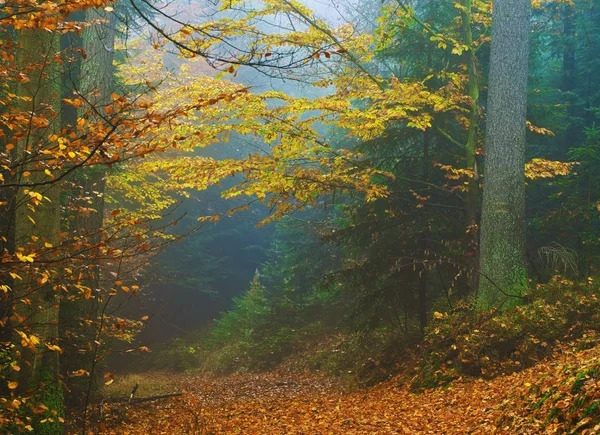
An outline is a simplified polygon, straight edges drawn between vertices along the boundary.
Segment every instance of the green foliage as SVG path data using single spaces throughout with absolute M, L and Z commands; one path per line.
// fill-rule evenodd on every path
M 175 338 L 157 347 L 152 353 L 145 355 L 139 366 L 144 370 L 149 370 L 173 372 L 184 372 L 193 370 L 199 368 L 201 355 L 203 350 L 200 343 L 206 333 L 202 332 L 189 334 L 181 338 Z
M 573 146 L 568 152 L 569 159 L 578 163 L 571 175 L 559 180 L 544 188 L 538 187 L 532 198 L 537 203 L 532 209 L 532 216 L 530 223 L 532 246 L 539 246 L 537 260 L 539 267 L 538 274 L 541 279 L 547 279 L 548 275 L 556 272 L 563 273 L 563 266 L 552 264 L 544 254 L 544 250 L 558 247 L 568 255 L 568 262 L 571 276 L 575 276 L 579 273 L 585 276 L 591 274 L 593 269 L 597 267 L 600 253 L 600 223 L 598 219 L 598 206 L 600 199 L 600 129 L 595 126 L 585 129 L 585 140 L 580 144 Z M 544 198 L 539 196 L 543 191 L 548 195 Z M 538 206 L 543 212 L 538 213 Z
M 288 366 L 303 370 L 308 369 L 343 377 L 351 385 L 369 385 L 386 379 L 397 370 L 401 352 L 417 339 L 414 334 L 399 333 L 399 325 L 388 319 L 378 323 L 373 321 L 374 311 L 366 309 L 368 301 L 347 290 L 336 269 L 340 267 L 337 263 L 340 253 L 335 245 L 321 239 L 319 229 L 326 225 L 299 225 L 293 221 L 285 221 L 279 226 L 270 259 L 262 269 L 262 275 L 257 274 L 248 291 L 242 296 L 234 299 L 234 306 L 216 321 L 205 343 L 206 353 L 203 357 L 203 369 L 219 373 L 265 370 L 284 362 Z M 410 331 L 419 330 L 411 324 Z
M 323 281 L 323 277 L 335 262 L 335 251 L 321 241 L 318 232 L 319 225 L 307 224 L 308 220 L 302 221 L 286 220 L 279 224 L 268 261 L 256 275 L 247 292 L 233 300 L 233 307 L 215 322 L 206 341 L 206 353 L 203 357 L 205 369 L 221 373 L 236 371 L 268 369 L 280 363 L 293 353 L 300 351 L 318 338 L 326 335 L 340 325 L 346 317 L 342 302 L 338 294 L 339 286 Z
M 238 370 L 254 370 L 267 369 L 272 365 L 280 362 L 282 357 L 287 354 L 288 348 L 295 331 L 288 328 L 280 328 L 272 324 L 273 311 L 264 286 L 259 282 L 258 273 L 251 284 L 250 288 L 243 296 L 234 298 L 234 307 L 217 320 L 208 340 L 211 355 L 205 363 L 206 368 L 222 373 Z
M 302 356 L 304 366 L 312 370 L 316 370 L 332 376 L 342 377 L 349 386 L 362 387 L 371 386 L 388 379 L 402 369 L 405 361 L 411 361 L 406 352 L 419 341 L 419 335 L 401 335 L 393 328 L 381 328 L 361 332 L 339 333 L 331 336 L 327 339 L 319 342 L 317 348 L 309 349 L 306 356 Z

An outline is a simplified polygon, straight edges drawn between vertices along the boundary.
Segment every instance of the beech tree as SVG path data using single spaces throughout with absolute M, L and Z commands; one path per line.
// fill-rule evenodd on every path
M 29 79 L 19 84 L 16 92 L 20 99 L 20 109 L 29 116 L 30 122 L 36 126 L 16 142 L 15 158 L 19 165 L 16 172 L 20 185 L 15 198 L 13 244 L 19 248 L 17 255 L 32 263 L 34 259 L 43 263 L 51 259 L 46 256 L 36 258 L 31 252 L 41 248 L 56 245 L 60 228 L 60 184 L 44 184 L 45 173 L 38 171 L 39 163 L 50 146 L 47 136 L 59 130 L 60 105 L 56 97 L 60 87 L 60 67 L 52 58 L 59 50 L 59 35 L 39 29 L 24 29 L 17 33 L 18 48 L 16 61 L 19 68 L 30 71 Z M 19 391 L 38 388 L 40 383 L 46 385 L 43 400 L 53 404 L 57 409 L 61 409 L 63 395 L 58 376 L 59 366 L 58 352 L 35 352 L 35 346 L 40 340 L 50 345 L 58 340 L 58 312 L 59 300 L 48 280 L 40 285 L 34 295 L 30 289 L 38 284 L 34 267 L 24 269 L 22 276 L 14 281 L 14 291 L 16 298 L 13 315 L 15 331 L 15 341 L 22 344 L 14 350 L 21 358 L 21 369 L 15 376 Z M 59 433 L 61 425 L 56 420 L 46 426 L 48 433 Z M 29 336 L 20 329 L 25 322 L 30 325 Z
M 113 65 L 116 27 L 115 16 L 111 9 L 94 8 L 78 13 L 86 24 L 80 38 L 73 38 L 74 44 L 70 49 L 76 57 L 79 52 L 86 54 L 73 78 L 73 94 L 82 96 L 87 103 L 79 109 L 75 108 L 75 118 L 72 123 L 76 124 L 78 118 L 90 118 L 85 112 L 92 111 L 91 118 L 108 126 L 109 121 L 102 119 L 111 108 L 114 77 Z M 96 364 L 97 355 L 87 349 L 87 343 L 94 341 L 95 325 L 91 322 L 96 319 L 98 302 L 95 298 L 87 299 L 83 298 L 78 300 L 63 300 L 60 309 L 62 334 L 65 345 L 61 368 L 70 391 L 66 399 L 76 406 L 85 406 L 97 373 Z M 101 287 L 100 268 L 97 259 L 97 248 L 102 239 L 102 229 L 104 210 L 104 200 L 107 169 L 100 165 L 76 172 L 68 206 L 74 210 L 68 225 L 72 234 L 91 249 L 85 260 L 85 276 L 80 284 L 95 291 Z M 90 378 L 76 377 L 68 377 L 69 373 L 77 370 L 83 367 L 91 369 Z M 77 334 L 72 330 L 76 324 Z
M 482 276 L 479 287 L 478 301 L 480 308 L 490 308 L 509 301 L 517 301 L 526 289 L 527 279 L 525 260 L 525 166 L 526 122 L 530 13 L 530 0 L 499 0 L 494 3 L 492 19 L 492 37 L 490 61 L 484 189 L 482 211 L 480 262 Z

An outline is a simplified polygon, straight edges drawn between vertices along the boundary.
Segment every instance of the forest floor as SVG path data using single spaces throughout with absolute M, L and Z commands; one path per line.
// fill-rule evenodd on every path
M 125 406 L 121 404 L 105 405 L 105 419 L 89 433 L 128 434 L 445 434 L 564 433 L 558 420 L 548 421 L 539 408 L 533 405 L 545 391 L 561 391 L 561 384 L 567 384 L 571 367 L 579 367 L 583 364 L 597 364 L 600 353 L 600 347 L 581 351 L 563 347 L 550 358 L 527 370 L 489 380 L 469 378 L 457 380 L 451 386 L 414 393 L 396 377 L 372 388 L 347 391 L 333 380 L 321 376 L 281 373 L 247 374 L 216 378 L 190 374 L 149 373 L 125 377 L 114 384 L 113 394 L 127 397 L 132 385 L 141 383 L 137 395 L 148 396 L 176 391 L 183 392 L 181 396 Z M 598 419 L 586 417 L 580 421 L 577 433 L 598 434 L 600 430 Z M 563 400 L 554 399 L 555 407 L 571 401 L 568 385 Z M 597 389 L 598 379 L 591 379 Z

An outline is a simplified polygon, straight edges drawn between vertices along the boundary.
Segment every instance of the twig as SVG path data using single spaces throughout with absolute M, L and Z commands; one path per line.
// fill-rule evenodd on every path
M 128 398 L 107 398 L 102 401 L 104 403 L 123 403 L 127 402 L 129 404 L 134 404 L 164 399 L 175 397 L 179 397 L 183 395 L 183 393 L 172 393 L 168 394 L 147 397 L 135 398 L 130 397 Z

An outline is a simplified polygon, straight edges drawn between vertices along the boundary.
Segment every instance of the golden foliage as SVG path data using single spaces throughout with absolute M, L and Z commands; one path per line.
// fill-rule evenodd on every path
M 525 174 L 526 178 L 532 180 L 548 178 L 554 178 L 558 176 L 565 176 L 570 174 L 577 163 L 569 162 L 552 161 L 541 158 L 535 158 L 526 163 Z

